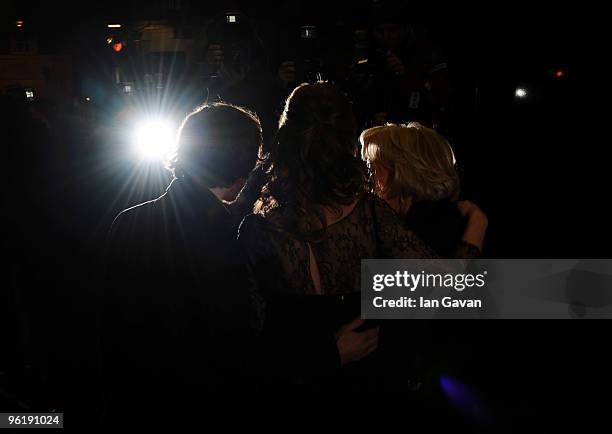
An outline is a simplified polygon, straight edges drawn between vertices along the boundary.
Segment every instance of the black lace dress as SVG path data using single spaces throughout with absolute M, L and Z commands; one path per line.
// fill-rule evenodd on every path
M 342 325 L 359 316 L 361 259 L 378 258 L 424 259 L 435 258 L 436 254 L 402 223 L 401 219 L 383 200 L 368 194 L 360 199 L 349 214 L 337 222 L 306 236 L 289 232 L 282 224 L 283 219 L 280 210 L 274 210 L 266 215 L 254 214 L 246 216 L 240 227 L 239 238 L 247 254 L 254 311 L 253 324 L 256 331 L 271 348 L 266 351 L 274 357 L 266 357 L 267 369 L 287 378 L 300 378 L 335 374 L 340 366 L 335 340 L 335 333 Z M 458 248 L 456 257 L 469 258 L 479 253 L 476 247 L 463 243 Z M 311 272 L 314 257 L 320 278 L 319 290 L 314 283 Z

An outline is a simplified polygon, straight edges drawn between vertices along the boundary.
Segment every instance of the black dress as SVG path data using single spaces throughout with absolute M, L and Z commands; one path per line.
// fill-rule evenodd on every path
M 276 209 L 265 215 L 249 215 L 243 220 L 239 232 L 239 239 L 246 253 L 251 281 L 251 296 L 254 308 L 253 326 L 260 337 L 264 351 L 264 369 L 270 377 L 291 383 L 306 383 L 335 378 L 340 374 L 340 361 L 334 336 L 340 326 L 359 316 L 360 273 L 361 259 L 384 258 L 424 259 L 439 257 L 411 231 L 403 223 L 398 215 L 382 200 L 366 193 L 358 202 L 350 213 L 338 222 L 305 236 L 292 233 L 283 226 L 282 210 Z M 310 271 L 310 253 L 311 249 L 318 267 L 320 276 L 320 293 L 316 293 Z M 470 258 L 477 254 L 479 249 L 461 242 L 455 257 Z

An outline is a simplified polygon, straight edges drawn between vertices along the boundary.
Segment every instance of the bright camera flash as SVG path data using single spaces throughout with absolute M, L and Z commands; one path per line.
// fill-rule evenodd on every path
M 137 129 L 135 137 L 135 145 L 140 155 L 147 159 L 156 159 L 160 160 L 165 158 L 173 150 L 175 137 L 172 128 L 166 123 L 162 121 L 152 120 L 144 123 Z

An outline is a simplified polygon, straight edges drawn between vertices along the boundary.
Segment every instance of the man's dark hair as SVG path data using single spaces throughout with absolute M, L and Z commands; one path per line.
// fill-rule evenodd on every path
M 217 102 L 202 105 L 189 114 L 182 123 L 178 133 L 177 146 L 176 151 L 168 163 L 168 167 L 176 177 L 188 176 L 196 178 L 204 182 L 208 187 L 227 187 L 232 185 L 237 179 L 246 178 L 254 166 L 257 158 L 258 151 L 262 143 L 262 129 L 257 115 L 244 108 L 223 102 Z

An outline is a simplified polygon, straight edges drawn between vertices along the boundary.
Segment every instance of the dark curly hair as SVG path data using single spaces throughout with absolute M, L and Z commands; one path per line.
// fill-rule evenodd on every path
M 322 225 L 326 226 L 326 220 L 320 208 L 325 207 L 341 211 L 340 206 L 349 204 L 367 191 L 368 180 L 366 167 L 359 157 L 356 122 L 354 117 L 350 100 L 335 85 L 325 82 L 303 84 L 294 89 L 288 98 L 279 122 L 279 130 L 267 154 L 262 157 L 268 165 L 268 179 L 256 208 L 256 212 L 266 213 L 274 209 L 279 209 L 284 218 L 284 223 L 296 232 L 313 230 L 312 217 L 316 217 Z

